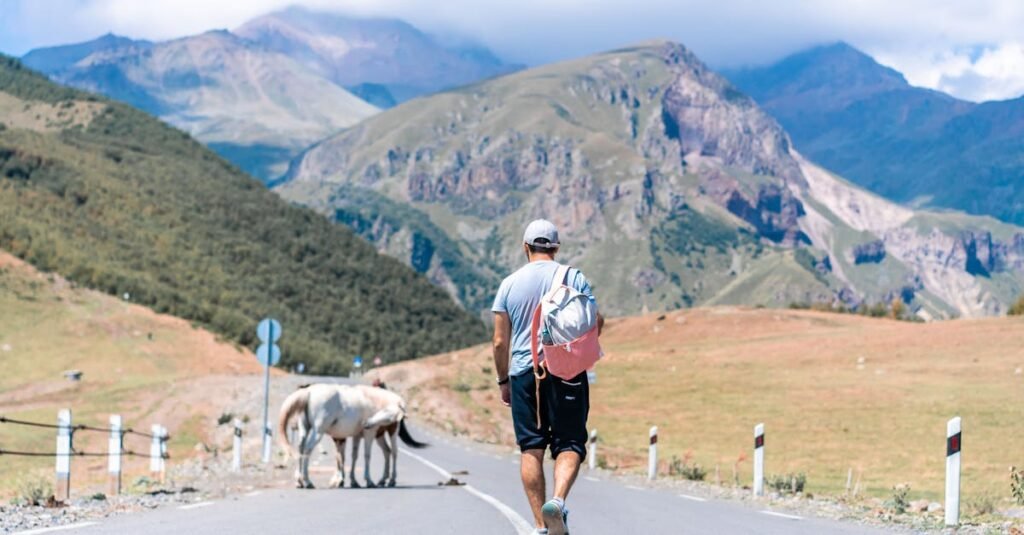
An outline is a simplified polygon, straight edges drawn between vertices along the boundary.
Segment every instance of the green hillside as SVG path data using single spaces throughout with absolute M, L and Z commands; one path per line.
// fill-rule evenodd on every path
M 256 320 L 272 314 L 285 324 L 284 364 L 305 363 L 312 372 L 343 372 L 353 354 L 379 354 L 389 362 L 460 347 L 484 339 L 484 325 L 460 309 L 445 292 L 399 262 L 378 254 L 374 248 L 348 230 L 307 209 L 293 207 L 183 133 L 131 107 L 54 84 L 9 58 L 0 59 L 0 246 L 42 269 L 59 273 L 77 283 L 116 295 L 129 294 L 131 300 L 206 326 L 230 340 L 252 347 Z

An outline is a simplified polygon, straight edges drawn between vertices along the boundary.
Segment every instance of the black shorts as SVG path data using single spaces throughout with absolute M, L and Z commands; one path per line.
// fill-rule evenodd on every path
M 586 371 L 568 381 L 549 374 L 540 384 L 540 403 L 541 427 L 537 427 L 535 378 L 532 370 L 510 378 L 511 406 L 516 439 L 521 451 L 550 448 L 553 459 L 564 451 L 577 452 L 582 460 L 586 458 L 588 434 L 586 427 L 589 409 L 589 387 Z

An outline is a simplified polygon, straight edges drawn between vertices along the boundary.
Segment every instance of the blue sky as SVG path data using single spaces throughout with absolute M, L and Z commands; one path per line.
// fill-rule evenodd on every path
M 232 28 L 257 15 L 295 3 L 354 15 L 400 17 L 428 31 L 466 36 L 489 46 L 506 60 L 533 65 L 586 54 L 652 38 L 669 38 L 684 43 L 712 65 L 725 66 L 766 63 L 810 45 L 845 40 L 904 73 L 913 84 L 945 91 L 971 101 L 1012 98 L 1024 93 L 1024 0 L 777 0 L 770 2 L 751 0 L 633 0 L 629 2 L 597 0 L 261 0 L 232 1 L 204 0 L 0 0 L 0 51 L 17 56 L 34 47 L 82 41 L 110 31 L 125 36 L 157 40 L 188 35 L 214 28 Z

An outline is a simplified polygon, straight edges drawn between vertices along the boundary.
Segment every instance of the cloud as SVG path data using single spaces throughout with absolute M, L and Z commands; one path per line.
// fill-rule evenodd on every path
M 717 0 L 491 0 L 248 0 L 241 2 L 205 0 L 0 0 L 0 50 L 20 55 L 30 48 L 85 40 L 110 31 L 136 38 L 165 39 L 217 28 L 235 28 L 251 17 L 295 3 L 359 16 L 390 16 L 404 19 L 428 31 L 468 37 L 484 43 L 509 61 L 537 64 L 578 56 L 653 38 L 670 38 L 684 43 L 712 65 L 725 66 L 766 63 L 810 45 L 845 40 L 905 73 L 911 82 L 973 100 L 1014 97 L 1024 92 L 1020 78 L 1022 57 L 1020 28 L 1024 27 L 1024 3 L 1019 0 L 860 0 L 853 2 L 823 2 L 819 0 Z

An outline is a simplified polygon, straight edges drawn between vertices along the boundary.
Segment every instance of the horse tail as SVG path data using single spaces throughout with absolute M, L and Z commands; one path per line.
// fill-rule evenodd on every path
M 413 448 L 423 448 L 428 446 L 428 444 L 417 441 L 412 437 L 407 428 L 404 417 L 399 421 L 399 435 L 402 441 L 407 445 Z
M 304 388 L 294 392 L 288 396 L 282 405 L 277 424 L 277 433 L 280 446 L 290 452 L 293 456 L 298 457 L 299 453 L 296 447 L 289 442 L 287 428 L 290 419 L 301 412 L 303 418 L 306 419 L 306 411 L 309 401 L 309 389 Z M 304 422 L 308 428 L 308 422 Z

